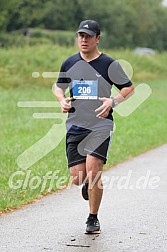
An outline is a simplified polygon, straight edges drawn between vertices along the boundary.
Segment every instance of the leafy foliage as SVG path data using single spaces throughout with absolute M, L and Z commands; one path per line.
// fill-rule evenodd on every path
M 10 1 L 1 0 L 0 31 L 9 32 L 20 29 L 33 28 L 40 28 L 52 30 L 66 30 L 75 32 L 80 21 L 84 19 L 95 19 L 100 23 L 103 33 L 107 35 L 103 45 L 107 48 L 116 47 L 127 47 L 132 48 L 138 46 L 155 48 L 159 50 L 167 49 L 167 32 L 165 24 L 167 21 L 167 8 L 163 7 L 161 0 L 116 0 L 105 0 L 101 1 L 97 0 L 37 0 L 8 0 Z

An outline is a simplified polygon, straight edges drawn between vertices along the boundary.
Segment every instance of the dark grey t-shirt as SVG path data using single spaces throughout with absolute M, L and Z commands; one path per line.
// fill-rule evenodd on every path
M 109 98 L 111 95 L 111 91 L 113 83 L 119 90 L 125 87 L 131 86 L 132 84 L 118 62 L 104 54 L 102 54 L 97 58 L 87 63 L 81 56 L 79 52 L 69 58 L 62 64 L 59 77 L 57 83 L 57 87 L 64 89 L 70 88 L 70 96 L 73 97 L 74 95 L 74 91 L 73 82 L 78 83 L 81 81 L 82 85 L 84 82 L 86 87 L 82 88 L 78 88 L 86 93 L 84 95 L 90 95 L 85 92 L 87 91 L 90 92 L 90 88 L 87 89 L 87 83 L 91 82 L 92 83 L 97 85 L 97 97 L 105 97 Z M 111 109 L 107 118 L 100 119 L 95 116 L 99 113 L 94 111 L 103 104 L 102 102 L 97 99 L 82 99 L 83 95 L 81 98 L 74 99 L 71 103 L 72 107 L 71 111 L 68 114 L 68 118 L 66 124 L 67 132 L 73 134 L 78 134 L 86 131 L 87 130 L 113 130 L 113 118 L 112 114 L 113 110 Z

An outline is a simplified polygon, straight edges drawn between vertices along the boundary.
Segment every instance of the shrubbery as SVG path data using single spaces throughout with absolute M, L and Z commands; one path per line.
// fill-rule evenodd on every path
M 30 28 L 31 35 L 31 40 L 18 39 L 21 45 L 27 43 L 34 44 L 38 42 L 36 39 L 32 39 L 34 37 L 50 39 L 51 43 L 57 43 L 68 46 L 74 44 L 74 34 L 80 22 L 84 19 L 94 19 L 98 21 L 101 27 L 102 32 L 106 34 L 103 39 L 101 44 L 106 48 L 124 48 L 149 47 L 160 51 L 167 50 L 167 31 L 166 27 L 167 19 L 167 8 L 163 7 L 162 0 L 105 0 L 101 1 L 97 0 L 71 0 L 30 0 L 8 0 L 10 1 L 1 0 L 0 30 L 0 34 L 3 32 L 11 32 L 29 27 L 35 28 L 33 32 Z M 13 43 L 8 40 L 8 36 L 1 36 L 1 44 L 6 46 Z M 42 39 L 41 44 L 46 41 Z M 54 33 L 49 33 L 51 29 Z M 64 33 L 64 31 L 68 31 L 68 33 Z
M 30 45 L 30 46 L 38 44 L 57 44 L 65 46 L 73 46 L 75 42 L 75 36 L 74 32 L 66 31 L 53 31 L 36 28 L 32 28 L 30 29 L 24 29 L 13 32 L 0 34 L 0 46 L 3 47 L 7 48 L 12 46 L 21 47 L 25 46 L 26 45 Z

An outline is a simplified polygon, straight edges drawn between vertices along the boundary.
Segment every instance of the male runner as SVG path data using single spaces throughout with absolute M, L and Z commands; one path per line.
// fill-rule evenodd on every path
M 89 206 L 90 210 L 87 222 L 86 233 L 90 234 L 99 233 L 100 229 L 100 224 L 97 216 L 102 197 L 103 187 L 101 177 L 103 166 L 106 162 L 109 145 L 111 141 L 113 126 L 113 118 L 112 113 L 114 107 L 125 100 L 133 91 L 134 87 L 120 66 L 117 61 L 99 51 L 98 46 L 100 39 L 100 26 L 95 20 L 85 20 L 81 22 L 77 31 L 77 41 L 79 49 L 78 53 L 70 57 L 64 61 L 61 67 L 60 73 L 55 92 L 63 113 L 68 113 L 68 118 L 66 122 L 67 133 L 66 138 L 66 150 L 70 174 L 73 178 L 73 183 L 77 185 L 84 183 L 82 189 L 82 194 L 85 200 L 89 200 Z M 115 96 L 111 98 L 111 91 L 113 83 L 119 89 L 119 93 Z M 70 91 L 70 97 L 65 97 L 65 92 L 68 87 Z

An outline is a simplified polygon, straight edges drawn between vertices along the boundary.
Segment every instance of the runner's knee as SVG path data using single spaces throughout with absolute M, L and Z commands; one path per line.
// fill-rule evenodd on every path
M 86 175 L 86 171 L 83 169 L 84 170 L 80 169 L 76 169 L 79 167 L 75 168 L 77 167 L 73 167 L 71 168 L 70 169 L 70 176 L 71 174 L 72 182 L 76 185 L 80 185 L 84 182 Z
M 72 176 L 72 180 L 73 184 L 78 185 L 78 186 L 82 184 L 82 180 L 78 177 L 80 176 Z
M 102 171 L 98 171 L 94 169 L 92 170 L 91 170 L 87 173 L 87 177 L 90 184 L 93 183 L 94 184 L 98 183 L 98 182 L 101 178 Z

